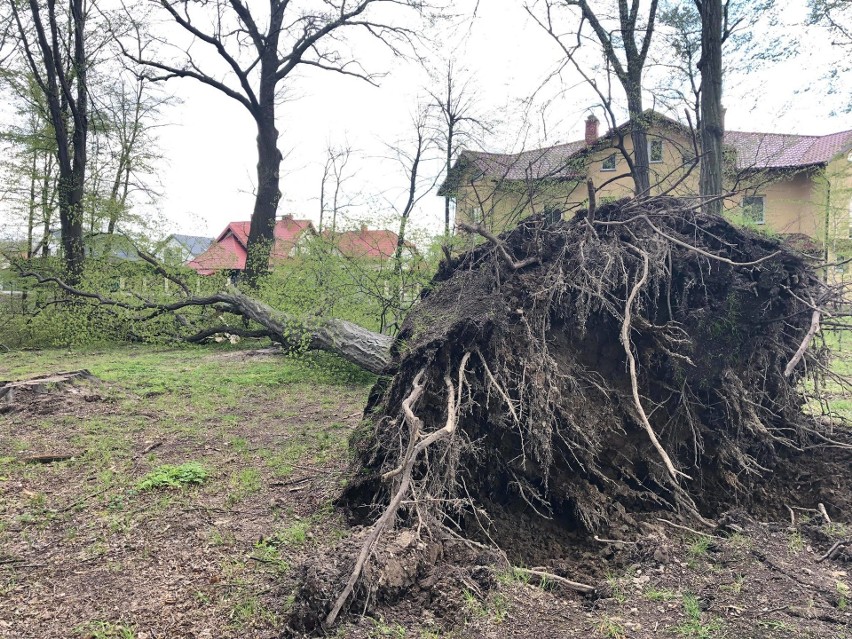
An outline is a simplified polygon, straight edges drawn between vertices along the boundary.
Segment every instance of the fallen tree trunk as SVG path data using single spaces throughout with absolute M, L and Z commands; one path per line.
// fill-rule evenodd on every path
M 204 296 L 193 296 L 185 283 L 141 250 L 139 256 L 154 266 L 157 273 L 174 282 L 184 294 L 177 301 L 157 302 L 137 297 L 137 301 L 107 297 L 100 292 L 84 290 L 70 285 L 57 277 L 20 269 L 20 276 L 34 279 L 40 284 L 54 284 L 66 293 L 78 299 L 88 300 L 100 306 L 122 310 L 134 315 L 134 321 L 146 322 L 167 314 L 173 314 L 183 328 L 189 330 L 193 328 L 193 324 L 180 314 L 182 310 L 195 307 L 209 307 L 221 312 L 233 314 L 262 326 L 261 331 L 219 326 L 211 328 L 207 326 L 182 337 L 191 342 L 201 341 L 217 333 L 230 331 L 255 337 L 266 336 L 290 350 L 320 350 L 336 354 L 362 369 L 378 374 L 384 373 L 391 360 L 392 337 L 372 331 L 351 322 L 335 318 L 310 318 L 295 316 L 276 309 L 233 288 Z
M 271 307 L 238 291 L 220 293 L 216 296 L 219 301 L 229 305 L 246 318 L 263 326 L 269 333 L 269 337 L 287 347 L 297 347 L 303 345 L 312 350 L 321 350 L 339 355 L 345 360 L 371 372 L 381 374 L 391 361 L 390 353 L 393 337 L 371 331 L 351 322 L 334 318 L 322 318 L 314 320 L 294 317 Z

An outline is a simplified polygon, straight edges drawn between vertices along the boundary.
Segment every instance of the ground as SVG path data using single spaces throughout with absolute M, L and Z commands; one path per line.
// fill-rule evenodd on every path
M 333 505 L 349 463 L 347 436 L 359 421 L 373 379 L 325 355 L 293 359 L 271 351 L 218 346 L 177 349 L 126 347 L 84 352 L 34 351 L 5 354 L 0 362 L 0 378 L 17 379 L 85 367 L 99 380 L 17 397 L 0 407 L 0 639 L 281 637 L 301 565 L 307 558 L 329 555 L 353 533 Z M 371 617 L 347 617 L 336 637 L 698 637 L 852 637 L 852 583 L 844 555 L 818 562 L 835 541 L 850 537 L 847 513 L 830 513 L 835 522 L 828 526 L 815 513 L 798 511 L 795 522 L 760 522 L 740 513 L 733 518 L 741 532 L 715 538 L 654 521 L 633 535 L 635 543 L 601 543 L 580 562 L 565 568 L 566 576 L 600 586 L 604 596 L 593 600 L 505 567 L 482 565 L 452 566 L 451 556 L 421 580 L 422 589 L 396 602 L 383 602 Z M 73 455 L 69 460 L 38 464 L 28 458 L 45 455 Z M 837 408 L 848 411 L 848 400 L 837 391 Z

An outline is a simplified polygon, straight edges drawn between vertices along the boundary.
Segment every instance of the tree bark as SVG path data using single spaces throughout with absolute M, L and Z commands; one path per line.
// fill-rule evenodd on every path
M 708 213 L 722 214 L 722 202 L 719 198 L 723 191 L 722 177 L 723 169 L 723 145 L 724 127 L 722 107 L 722 39 L 723 17 L 722 0 L 696 0 L 701 18 L 702 30 L 702 52 L 698 67 L 701 73 L 701 106 L 700 133 L 702 148 L 699 187 L 703 210 Z
M 261 61 L 262 68 L 258 100 L 259 106 L 253 114 L 257 125 L 257 149 L 258 153 L 257 174 L 257 192 L 251 221 L 247 247 L 247 259 L 242 281 L 253 287 L 260 276 L 268 272 L 270 255 L 274 244 L 274 231 L 277 209 L 281 194 L 279 187 L 280 167 L 282 156 L 277 146 L 279 134 L 275 124 L 275 93 L 277 82 L 275 75 L 278 61 L 277 54 L 277 34 Z
M 628 97 L 628 108 L 630 120 L 631 137 L 633 144 L 633 165 L 634 192 L 637 197 L 650 197 L 650 180 L 647 124 L 642 106 L 641 89 L 641 78 L 638 78 L 629 92 Z
M 31 259 L 33 255 L 33 240 L 35 217 L 36 197 L 37 162 L 38 152 L 34 150 L 32 157 L 30 180 L 29 202 L 27 224 L 27 260 Z
M 455 124 L 452 100 L 452 77 L 451 70 L 448 74 L 448 85 L 447 98 L 445 108 L 447 123 L 445 176 L 449 179 L 453 159 Z M 450 208 L 450 196 L 446 194 L 444 198 L 445 212 L 445 225 L 444 232 L 445 238 L 449 238 L 451 229 Z

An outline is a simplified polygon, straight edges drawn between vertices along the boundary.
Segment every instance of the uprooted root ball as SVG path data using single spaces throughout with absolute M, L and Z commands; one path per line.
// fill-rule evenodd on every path
M 596 533 L 630 521 L 630 513 L 662 509 L 678 510 L 686 516 L 711 515 L 747 499 L 752 482 L 774 467 L 780 450 L 798 447 L 810 438 L 814 423 L 802 411 L 803 399 L 796 386 L 804 370 L 819 371 L 812 350 L 790 377 L 783 372 L 810 328 L 813 304 L 826 303 L 826 289 L 804 258 L 769 238 L 685 207 L 679 200 L 664 198 L 642 202 L 625 201 L 600 207 L 593 221 L 583 215 L 553 225 L 532 218 L 500 238 L 501 246 L 485 243 L 443 267 L 405 323 L 396 345 L 397 372 L 387 389 L 377 389 L 368 411 L 372 426 L 356 443 L 362 470 L 344 494 L 344 502 L 356 513 L 389 500 L 396 479 L 381 476 L 400 467 L 410 449 L 412 428 L 404 405 L 417 380 L 425 388 L 411 408 L 419 424 L 418 438 L 458 421 L 451 435 L 423 451 L 413 467 L 411 492 L 402 510 L 410 517 L 440 521 L 475 537 L 494 530 L 488 516 L 517 511 Z
M 749 505 L 754 487 L 785 459 L 816 437 L 817 422 L 803 411 L 804 398 L 796 386 L 805 372 L 818 375 L 825 354 L 811 348 L 789 376 L 784 373 L 811 328 L 814 306 L 831 304 L 830 293 L 804 258 L 772 239 L 701 213 L 672 198 L 610 203 L 596 212 L 554 223 L 532 217 L 498 238 L 478 229 L 489 241 L 444 264 L 406 320 L 395 346 L 393 379 L 380 381 L 371 395 L 366 425 L 355 433 L 356 471 L 340 500 L 355 521 L 372 525 L 347 584 L 325 622 L 332 623 L 366 568 L 378 537 L 401 520 L 422 534 L 438 532 L 504 548 L 510 561 L 537 562 L 556 555 L 577 536 L 594 534 L 622 537 L 636 527 L 636 514 L 665 511 L 688 522 L 701 522 L 735 505 Z

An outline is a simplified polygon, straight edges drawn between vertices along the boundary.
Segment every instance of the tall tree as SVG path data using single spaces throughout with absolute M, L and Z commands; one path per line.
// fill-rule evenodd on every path
M 643 74 L 654 34 L 658 5 L 658 0 L 651 0 L 643 12 L 640 0 L 609 0 L 605 3 L 598 1 L 592 3 L 587 0 L 542 0 L 526 7 L 529 14 L 559 45 L 568 61 L 573 64 L 597 93 L 604 103 L 608 103 L 608 97 L 599 83 L 584 70 L 578 56 L 581 44 L 588 36 L 586 24 L 591 30 L 592 36 L 600 45 L 608 68 L 616 77 L 625 92 L 633 147 L 632 155 L 624 152 L 634 183 L 636 196 L 648 196 L 650 189 L 650 175 L 647 131 L 648 127 L 643 108 Z M 560 8 L 577 8 L 571 15 L 570 42 L 562 29 L 556 24 Z M 543 5 L 544 16 L 540 16 L 537 10 L 538 5 Z
M 475 93 L 471 86 L 471 79 L 469 75 L 458 71 L 453 60 L 447 61 L 440 80 L 441 90 L 429 91 L 433 109 L 438 114 L 439 124 L 437 134 L 445 156 L 445 176 L 449 175 L 453 163 L 460 149 L 476 141 L 490 131 L 490 125 L 477 114 Z M 451 230 L 451 195 L 447 194 L 444 197 L 444 236 L 449 237 Z
M 291 85 L 297 70 L 313 68 L 353 77 L 375 83 L 375 76 L 368 72 L 345 43 L 346 33 L 358 31 L 377 38 L 398 54 L 402 45 L 411 43 L 416 36 L 412 29 L 385 20 L 376 9 L 389 9 L 402 6 L 421 10 L 426 6 L 422 0 L 325 0 L 321 3 L 299 0 L 268 0 L 268 11 L 261 16 L 258 3 L 250 4 L 241 0 L 212 0 L 206 3 L 187 0 L 155 0 L 177 26 L 212 53 L 220 66 L 199 62 L 188 47 L 180 56 L 181 62 L 170 62 L 160 57 L 126 51 L 129 58 L 154 70 L 153 79 L 189 78 L 211 87 L 240 104 L 254 120 L 257 131 L 257 173 L 256 194 L 248 241 L 248 255 L 245 276 L 250 283 L 267 270 L 278 204 L 281 197 L 279 182 L 282 156 L 278 148 L 279 131 L 276 120 L 276 104 L 281 90 Z
M 0 72 L 0 83 L 13 109 L 14 119 L 0 135 L 0 140 L 8 145 L 0 157 L 0 167 L 3 171 L 2 180 L 16 209 L 25 212 L 26 222 L 26 254 L 28 259 L 40 250 L 48 249 L 49 233 L 53 207 L 52 202 L 55 198 L 55 181 L 52 174 L 56 146 L 44 97 L 31 73 L 6 70 Z M 36 242 L 36 227 L 40 223 L 43 227 L 40 240 Z
M 113 235 L 120 221 L 128 219 L 133 197 L 154 201 L 159 195 L 156 189 L 156 162 L 161 159 L 158 149 L 156 135 L 163 109 L 173 102 L 172 96 L 155 91 L 148 80 L 123 69 L 115 76 L 101 83 L 93 97 L 93 111 L 97 114 L 95 136 L 103 139 L 99 144 L 103 151 L 98 155 L 101 187 L 91 189 L 91 195 L 99 210 L 99 215 L 106 224 L 105 233 Z
M 722 210 L 721 196 L 723 191 L 722 183 L 724 122 L 722 106 L 723 71 L 722 66 L 723 20 L 723 0 L 695 0 L 701 19 L 701 56 L 697 65 L 701 75 L 701 112 L 700 123 L 701 153 L 699 190 L 702 201 L 702 207 L 707 213 L 721 214 Z M 727 0 L 724 7 L 728 7 Z
M 849 78 L 852 73 L 852 64 L 849 53 L 852 52 L 852 0 L 809 0 L 809 6 L 810 10 L 809 23 L 827 28 L 835 52 L 840 54 L 834 56 L 829 72 L 824 76 L 832 90 L 846 98 L 842 108 L 847 112 L 852 112 L 852 93 L 848 88 Z
M 433 142 L 428 123 L 428 108 L 423 107 L 418 110 L 412 121 L 412 127 L 414 131 L 413 140 L 410 144 L 401 143 L 392 149 L 398 162 L 405 174 L 406 180 L 406 187 L 404 200 L 402 206 L 398 208 L 399 224 L 397 243 L 394 254 L 394 267 L 396 273 L 400 273 L 403 265 L 403 253 L 406 245 L 408 226 L 411 215 L 419 202 L 432 188 L 438 180 L 438 176 L 433 176 L 427 183 L 427 187 L 423 187 L 423 164 L 429 161 L 428 154 Z
M 67 5 L 60 7 L 52 0 L 42 7 L 37 0 L 30 0 L 26 3 L 8 0 L 16 28 L 19 47 L 36 83 L 44 96 L 56 143 L 56 153 L 59 175 L 58 196 L 63 254 L 69 281 L 78 282 L 82 272 L 84 256 L 83 237 L 83 202 L 87 155 L 88 115 L 88 88 L 87 83 L 89 60 L 87 53 L 85 33 L 87 17 L 84 0 L 68 0 Z

